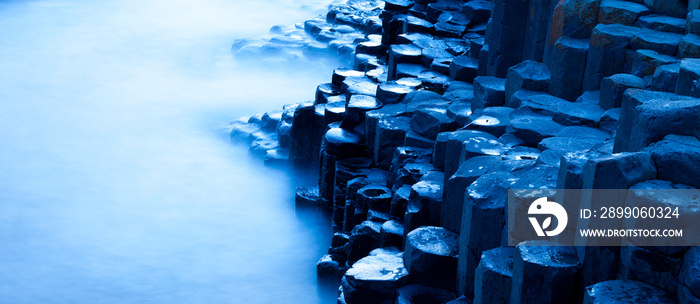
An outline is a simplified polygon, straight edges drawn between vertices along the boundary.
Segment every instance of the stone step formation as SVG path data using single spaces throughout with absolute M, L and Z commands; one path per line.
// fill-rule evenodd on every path
M 508 248 L 505 208 L 508 189 L 693 189 L 700 185 L 700 1 L 674 0 L 387 0 L 352 0 L 331 5 L 327 15 L 292 27 L 274 27 L 269 41 L 237 41 L 232 49 L 235 56 L 264 56 L 318 59 L 325 56 L 340 56 L 347 66 L 334 70 L 329 83 L 320 84 L 312 101 L 285 106 L 280 110 L 256 115 L 230 124 L 232 141 L 249 143 L 251 152 L 263 157 L 266 165 L 319 168 L 319 187 L 297 189 L 297 208 L 314 208 L 330 213 L 335 233 L 328 254 L 318 261 L 318 277 L 340 285 L 338 303 L 700 303 L 700 250 L 686 247 L 558 247 L 551 244 L 527 242 Z

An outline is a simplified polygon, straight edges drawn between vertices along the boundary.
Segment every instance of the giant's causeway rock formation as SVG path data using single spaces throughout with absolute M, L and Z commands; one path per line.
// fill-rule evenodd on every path
M 341 303 L 700 303 L 700 253 L 693 247 L 564 247 L 530 240 L 515 247 L 507 247 L 506 207 L 507 189 L 694 189 L 700 186 L 700 18 L 699 1 L 675 0 L 353 0 L 330 6 L 328 14 L 291 27 L 275 26 L 266 40 L 237 40 L 232 49 L 235 56 L 285 60 L 341 58 L 346 67 L 338 67 L 307 101 L 231 123 L 231 140 L 250 144 L 252 153 L 263 156 L 266 164 L 318 168 L 319 186 L 297 190 L 297 208 L 316 208 L 332 214 L 334 234 L 330 250 L 318 263 L 319 277 L 337 282 Z M 628 197 L 627 203 L 661 204 L 655 200 Z M 592 204 L 595 197 L 575 197 L 582 204 Z M 683 207 L 698 213 L 697 205 Z

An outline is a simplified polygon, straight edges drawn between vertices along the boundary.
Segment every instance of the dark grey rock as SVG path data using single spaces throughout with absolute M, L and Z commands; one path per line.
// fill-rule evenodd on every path
M 628 146 L 628 151 L 639 151 L 650 144 L 660 140 L 666 135 L 671 134 L 694 136 L 700 136 L 700 106 L 700 99 L 677 100 L 673 101 L 660 99 L 661 100 L 651 100 L 636 107 L 633 113 L 631 134 Z
M 478 136 L 485 135 L 483 132 L 479 132 L 470 130 L 459 130 L 461 131 L 447 132 L 440 133 L 436 139 L 432 162 L 435 167 L 439 169 L 444 170 L 445 166 L 447 149 L 448 142 L 454 142 L 455 146 L 454 150 L 461 149 L 461 141 L 467 138 L 474 136 Z
M 546 91 L 548 87 L 551 75 L 551 74 L 547 66 L 542 63 L 530 60 L 526 60 L 519 64 L 512 67 L 508 70 L 505 86 L 505 97 L 507 101 L 517 90 L 524 89 L 534 91 Z
M 472 23 L 477 24 L 483 23 L 487 22 L 490 17 L 493 6 L 492 2 L 485 0 L 476 0 L 474 1 L 470 1 L 466 3 L 462 6 L 462 12 L 467 19 L 472 21 Z
M 355 48 L 357 54 L 366 54 L 378 56 L 382 56 L 386 54 L 387 50 L 386 46 L 384 46 L 380 41 L 372 40 L 361 42 Z
M 683 34 L 685 31 L 686 23 L 685 19 L 662 15 L 656 14 L 652 14 L 648 15 L 642 16 L 637 19 L 636 25 L 643 28 L 646 28 L 664 32 L 677 33 Z
M 657 169 L 659 179 L 670 181 L 679 184 L 686 184 L 700 189 L 700 141 L 695 137 L 672 135 L 666 135 L 663 140 L 653 144 L 644 150 L 651 153 L 655 166 Z
M 580 103 L 593 104 L 598 105 L 600 102 L 600 91 L 598 90 L 596 91 L 589 91 L 585 92 L 575 100 L 576 103 Z
M 470 56 L 460 56 L 456 57 L 451 61 L 449 69 L 449 75 L 456 80 L 468 82 L 473 82 L 477 76 L 478 66 L 478 59 Z
M 366 95 L 356 95 L 351 95 L 346 107 L 345 115 L 340 126 L 347 130 L 351 130 L 360 125 L 362 125 L 365 119 L 365 113 L 372 110 L 379 108 L 381 104 L 375 97 Z
M 416 183 L 422 179 L 422 178 L 431 171 L 437 170 L 429 163 L 408 163 L 401 168 L 396 171 L 396 178 L 392 187 L 397 188 L 402 187 L 405 185 L 412 185 Z
M 515 248 L 509 247 L 501 247 L 483 251 L 479 264 L 474 273 L 474 304 L 501 303 L 507 303 L 510 299 L 510 293 L 512 281 L 512 271 L 514 259 L 516 252 Z
M 403 242 L 404 232 L 403 225 L 399 222 L 395 220 L 388 220 L 382 224 L 380 235 L 380 242 L 382 247 L 390 247 L 403 248 Z
M 430 34 L 434 28 L 433 24 L 423 19 L 413 16 L 408 15 L 404 23 L 402 31 L 405 33 L 421 33 Z
M 422 83 L 423 88 L 436 92 L 440 94 L 444 93 L 444 89 L 447 84 L 451 79 L 446 75 L 434 71 L 426 70 L 419 73 L 417 77 Z
M 347 269 L 343 262 L 334 259 L 331 254 L 326 254 L 318 261 L 316 266 L 317 270 L 317 278 L 322 281 L 328 281 L 339 282 L 345 273 Z
M 614 133 L 617 129 L 621 111 L 620 108 L 615 108 L 605 112 L 601 119 L 599 123 L 599 128 L 609 133 Z
M 643 29 L 635 34 L 630 43 L 630 48 L 633 50 L 646 49 L 655 51 L 661 54 L 672 56 L 676 55 L 678 48 L 678 46 L 683 36 L 681 34 L 662 32 L 649 29 Z
M 420 64 L 408 63 L 399 63 L 396 67 L 395 78 L 393 79 L 398 79 L 402 78 L 407 77 L 417 78 L 420 74 L 420 73 L 428 70 L 426 67 Z
M 335 101 L 335 98 L 331 97 L 332 98 L 332 102 L 325 104 L 317 105 L 317 110 L 323 109 L 323 116 L 318 118 L 323 118 L 323 127 L 333 123 L 342 121 L 346 114 L 346 110 L 347 100 Z
M 442 180 L 438 181 L 421 181 L 411 186 L 411 191 L 405 214 L 404 224 L 406 233 L 422 226 L 435 226 L 439 225 L 440 220 L 442 192 L 443 190 Z
M 418 134 L 434 140 L 439 133 L 452 130 L 456 127 L 454 120 L 447 115 L 445 110 L 432 109 L 428 108 L 429 109 L 422 109 L 415 111 L 410 121 L 410 130 Z
M 653 75 L 660 66 L 677 63 L 680 61 L 676 58 L 668 55 L 664 55 L 652 50 L 637 50 L 633 61 L 631 70 L 631 74 L 642 77 Z
M 645 82 L 639 77 L 629 74 L 616 74 L 603 79 L 600 85 L 600 107 L 606 110 L 614 108 L 620 107 L 622 103 L 623 92 L 629 88 L 638 88 L 643 89 L 645 86 Z
M 412 284 L 399 288 L 397 291 L 397 297 L 394 303 L 399 304 L 409 304 L 432 303 L 445 303 L 454 299 L 456 299 L 454 293 L 443 289 L 416 284 Z
M 349 304 L 371 303 L 382 304 L 392 301 L 396 295 L 396 290 L 407 282 L 408 277 L 408 273 L 400 256 L 379 251 L 378 254 L 365 257 L 353 264 L 351 268 L 346 272 L 342 279 L 343 298 Z
M 588 91 L 597 90 L 602 79 L 609 76 L 623 72 L 626 54 L 626 50 L 634 37 L 642 29 L 618 24 L 599 24 L 593 30 L 591 38 L 590 46 L 587 57 L 583 86 L 583 90 Z
M 598 23 L 605 24 L 613 24 L 634 25 L 638 17 L 650 14 L 651 10 L 644 5 L 632 2 L 619 0 L 602 0 L 598 12 Z
M 333 234 L 331 240 L 331 244 L 328 253 L 332 256 L 334 260 L 340 261 L 344 264 L 347 259 L 347 257 L 349 250 L 349 235 L 344 233 L 337 232 Z
M 507 130 L 508 133 L 511 133 L 525 142 L 525 145 L 532 147 L 537 147 L 538 145 L 543 139 L 554 136 L 561 131 L 564 127 L 558 123 L 554 122 L 550 117 L 538 115 L 536 116 L 523 116 L 517 117 L 511 120 Z
M 422 64 L 426 66 L 430 66 L 436 60 L 442 60 L 454 58 L 454 55 L 446 51 L 444 47 L 439 46 L 435 47 L 426 48 L 422 49 Z
M 391 46 L 389 51 L 388 68 L 388 80 L 394 80 L 402 77 L 397 77 L 397 65 L 401 63 L 410 63 L 421 64 L 421 49 L 415 45 L 409 44 L 399 44 Z
M 583 175 L 583 189 L 626 189 L 635 184 L 644 180 L 655 179 L 657 172 L 652 157 L 649 153 L 638 152 L 636 153 L 621 153 L 589 159 L 584 168 Z M 596 208 L 599 206 L 591 206 Z
M 392 197 L 390 212 L 390 217 L 399 221 L 399 222 L 403 222 L 404 217 L 411 190 L 411 185 L 404 185 L 397 189 L 394 193 Z
M 657 253 L 641 247 L 631 245 L 621 247 L 618 279 L 643 282 L 660 288 L 671 294 L 675 294 L 678 284 L 678 276 L 682 260 L 681 258 L 676 258 Z
M 681 61 L 678 81 L 675 93 L 681 95 L 691 96 L 692 90 L 694 86 L 695 81 L 700 80 L 700 59 L 692 59 L 686 58 Z
M 376 110 L 369 111 L 365 113 L 365 138 L 366 144 L 370 151 L 374 151 L 374 146 L 378 123 L 379 119 L 386 118 L 402 116 L 406 113 L 406 109 L 405 105 L 393 104 L 388 104 L 390 105 L 385 105 L 381 108 Z
M 472 101 L 472 110 L 475 111 L 486 107 L 497 106 L 505 105 L 505 87 L 506 79 L 489 76 L 480 76 L 474 79 L 474 97 Z
M 693 34 L 686 34 L 681 40 L 678 47 L 678 52 L 677 56 L 681 58 L 696 58 L 700 57 L 700 36 Z
M 450 66 L 454 58 L 452 57 L 445 57 L 443 58 L 436 58 L 431 62 L 430 67 L 429 65 L 431 71 L 434 71 L 445 75 L 449 75 L 450 73 Z
M 670 64 L 661 66 L 656 69 L 653 75 L 651 84 L 649 89 L 651 90 L 669 92 L 675 92 L 677 86 L 680 69 L 680 63 Z
M 475 180 L 465 191 L 464 206 L 459 241 L 459 264 L 460 274 L 466 274 L 458 276 L 460 290 L 463 290 L 465 295 L 470 296 L 474 294 L 475 278 L 473 274 L 479 263 L 483 251 L 499 247 L 501 243 L 500 235 L 505 223 L 505 211 L 507 203 L 508 189 L 516 179 L 514 175 L 506 172 L 495 172 L 485 174 Z
M 311 187 L 309 188 L 297 188 L 295 196 L 295 207 L 298 209 L 304 209 L 308 208 L 313 209 L 320 209 L 320 200 L 319 191 L 318 187 Z
M 510 303 L 577 303 L 581 267 L 574 248 L 567 246 L 552 246 L 552 242 L 540 241 L 528 241 L 519 244 L 516 248 L 517 252 L 514 256 L 512 287 L 510 295 Z
M 331 83 L 325 83 L 317 86 L 316 93 L 315 102 L 316 104 L 320 104 L 327 103 L 327 101 L 328 97 L 340 95 L 340 89 L 338 86 Z
M 390 189 L 384 186 L 376 185 L 369 185 L 362 188 L 357 191 L 356 198 L 357 208 L 365 210 L 373 210 L 389 214 L 390 205 L 392 196 L 392 193 Z
M 455 283 L 457 267 L 457 261 L 459 245 L 458 242 L 458 235 L 440 227 L 433 227 L 429 226 L 416 229 L 407 234 L 404 256 L 404 263 L 409 273 L 409 278 L 410 282 L 418 283 L 451 291 L 455 290 Z
M 672 101 L 677 100 L 690 99 L 690 97 L 677 95 L 671 93 L 650 91 L 634 89 L 628 89 L 624 94 L 619 123 L 615 138 L 614 152 L 632 151 L 629 147 L 630 140 L 634 125 L 634 120 L 636 116 L 636 107 L 645 103 L 658 99 L 664 99 Z
M 380 236 L 381 224 L 370 221 L 364 221 L 352 229 L 349 240 L 350 248 L 348 258 L 349 264 L 352 264 L 368 255 L 373 250 L 380 247 Z
M 615 303 L 626 304 L 649 303 L 647 304 L 656 303 L 667 304 L 676 303 L 676 301 L 662 290 L 658 288 L 641 282 L 621 280 L 612 280 L 598 283 L 585 288 L 583 304 L 600 304 Z
M 700 247 L 692 247 L 685 253 L 680 270 L 679 277 L 679 283 L 677 292 L 680 303 L 696 303 L 700 293 L 700 277 L 697 276 L 698 271 L 700 271 Z
M 375 164 L 380 168 L 385 169 L 389 169 L 395 148 L 401 146 L 405 141 L 405 135 L 410 126 L 408 117 L 393 117 L 381 118 L 378 122 L 373 153 Z
M 589 40 L 574 39 L 567 37 L 562 37 L 552 46 L 551 57 L 548 66 L 551 72 L 551 79 L 556 80 L 550 82 L 548 86 L 548 92 L 553 95 L 571 101 L 575 100 L 581 93 L 586 65 L 586 60 L 589 48 Z
M 377 69 L 384 66 L 384 62 L 375 55 L 372 55 L 360 53 L 355 53 L 353 59 L 353 69 L 356 70 L 365 72 Z
M 340 159 L 361 156 L 366 148 L 361 144 L 363 143 L 362 136 L 356 133 L 339 128 L 333 128 L 328 130 L 324 136 L 322 146 L 322 150 L 327 153 L 339 157 Z

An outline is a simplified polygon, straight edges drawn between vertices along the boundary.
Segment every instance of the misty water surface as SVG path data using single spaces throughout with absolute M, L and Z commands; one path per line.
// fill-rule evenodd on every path
M 314 215 L 295 215 L 292 201 L 293 187 L 299 180 L 281 171 L 266 168 L 248 156 L 246 147 L 230 145 L 219 127 L 236 118 L 311 99 L 316 85 L 329 80 L 331 67 L 261 69 L 239 64 L 230 57 L 229 45 L 236 38 L 263 36 L 272 25 L 297 23 L 324 11 L 325 1 L 205 0 L 6 1 L 0 1 L 0 303 L 320 303 L 315 281 L 315 263 L 328 245 L 328 224 Z

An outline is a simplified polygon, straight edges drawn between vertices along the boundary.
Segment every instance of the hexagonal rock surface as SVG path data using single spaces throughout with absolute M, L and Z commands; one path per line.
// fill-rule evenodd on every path
M 345 301 L 349 304 L 357 304 L 374 303 L 381 304 L 390 302 L 396 296 L 396 289 L 405 284 L 408 278 L 408 272 L 404 266 L 400 254 L 390 254 L 387 252 L 378 252 L 379 254 L 367 256 L 354 263 L 352 267 L 346 272 L 342 279 L 342 285 Z
M 405 246 L 404 263 L 410 274 L 410 281 L 433 287 L 443 288 L 449 290 L 455 290 L 455 283 L 457 267 L 457 261 L 459 245 L 458 242 L 458 235 L 444 228 L 440 227 L 425 226 L 416 229 L 408 233 Z
M 505 87 L 505 97 L 507 101 L 517 90 L 524 89 L 535 91 L 545 91 L 548 87 L 551 75 L 550 71 L 547 66 L 542 63 L 530 60 L 527 60 L 508 69 Z
M 489 250 L 483 252 L 478 266 L 474 275 L 475 286 L 474 301 L 475 304 L 501 303 L 506 303 L 509 301 L 512 278 L 513 258 L 516 253 L 515 247 L 500 247 Z
M 561 304 L 566 303 L 577 303 L 578 287 L 580 276 L 580 263 L 573 246 L 558 246 L 554 243 L 543 241 L 525 241 L 516 247 L 517 252 L 514 257 L 513 268 L 513 278 L 510 302 L 515 303 Z
M 667 304 L 676 303 L 676 301 L 662 290 L 658 288 L 641 282 L 616 280 L 602 282 L 586 287 L 583 304 Z

